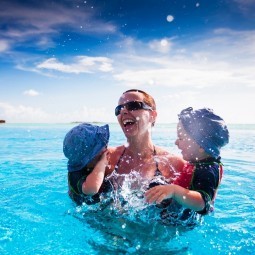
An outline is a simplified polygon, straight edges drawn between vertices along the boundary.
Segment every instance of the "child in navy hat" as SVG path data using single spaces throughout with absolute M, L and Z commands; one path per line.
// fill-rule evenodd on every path
M 98 190 L 103 188 L 103 186 L 101 187 L 103 180 L 107 163 L 107 157 L 106 159 L 108 141 L 109 141 L 109 125 L 99 126 L 87 123 L 83 123 L 71 129 L 65 136 L 63 144 L 63 150 L 64 154 L 68 160 L 67 166 L 68 170 L 68 177 L 69 195 L 73 201 L 80 205 L 84 202 L 88 204 L 92 204 L 100 201 Z
M 160 185 L 150 189 L 146 193 L 146 200 L 150 203 L 154 202 L 159 203 L 166 199 L 172 199 L 184 207 L 187 208 L 185 213 L 187 217 L 196 213 L 202 215 L 206 214 L 212 211 L 217 189 L 220 184 L 223 172 L 220 155 L 220 149 L 229 142 L 229 133 L 226 125 L 223 119 L 214 113 L 211 109 L 205 108 L 197 110 L 194 110 L 190 107 L 183 110 L 179 115 L 179 122 L 177 126 L 177 135 L 178 137 L 175 143 L 181 151 L 183 157 L 187 162 L 183 170 L 175 180 L 173 180 L 172 184 L 164 185 Z

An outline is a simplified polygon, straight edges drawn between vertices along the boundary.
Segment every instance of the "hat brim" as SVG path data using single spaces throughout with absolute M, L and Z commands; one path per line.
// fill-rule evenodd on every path
M 103 126 L 98 126 L 98 128 L 95 137 L 95 145 L 93 149 L 90 154 L 90 156 L 85 158 L 83 162 L 82 160 L 82 168 L 83 168 L 95 158 L 102 150 L 104 148 L 108 145 L 110 134 L 109 129 L 109 125 L 107 124 Z

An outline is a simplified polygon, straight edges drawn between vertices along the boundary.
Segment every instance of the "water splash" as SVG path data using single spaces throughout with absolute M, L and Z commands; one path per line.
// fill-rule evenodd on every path
M 110 183 L 112 188 L 110 192 L 101 195 L 100 199 L 101 203 L 90 205 L 84 205 L 77 207 L 74 211 L 69 213 L 89 224 L 90 228 L 100 233 L 100 239 L 94 240 L 92 239 L 90 243 L 95 251 L 98 247 L 104 248 L 110 255 L 117 247 L 121 247 L 118 254 L 142 254 L 154 250 L 158 243 L 165 243 L 164 247 L 160 247 L 158 251 L 159 253 L 172 251 L 174 254 L 187 249 L 186 244 L 181 238 L 182 234 L 190 230 L 190 227 L 184 227 L 185 224 L 190 225 L 190 218 L 180 220 L 184 215 L 184 208 L 180 208 L 176 203 L 158 205 L 145 203 L 144 193 L 151 185 L 162 184 L 166 183 L 165 177 L 160 176 L 156 176 L 151 180 L 145 179 L 137 171 L 131 171 L 131 174 L 119 174 L 114 172 L 107 178 Z

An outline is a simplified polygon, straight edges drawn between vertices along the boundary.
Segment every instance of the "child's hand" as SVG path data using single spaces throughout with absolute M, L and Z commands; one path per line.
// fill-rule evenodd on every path
M 152 203 L 156 202 L 157 204 L 161 203 L 164 199 L 172 198 L 174 195 L 174 185 L 168 184 L 170 185 L 159 185 L 152 188 L 145 192 L 145 194 L 146 202 L 151 203 Z
M 107 164 L 108 164 L 107 157 L 107 150 L 105 150 L 102 154 L 98 160 L 97 158 L 98 161 L 94 167 L 93 171 L 88 175 L 82 186 L 82 192 L 87 195 L 94 195 L 99 192 L 99 190 L 103 182 L 104 177 Z

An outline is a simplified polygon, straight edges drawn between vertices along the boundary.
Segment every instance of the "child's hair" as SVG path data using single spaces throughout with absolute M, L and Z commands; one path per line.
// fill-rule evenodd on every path
M 229 134 L 228 129 L 223 119 L 217 115 L 213 113 L 213 109 L 206 108 L 195 110 L 191 107 L 190 107 L 180 111 L 182 112 L 178 115 L 181 122 L 185 131 L 189 134 L 191 138 L 195 140 L 198 145 L 205 150 L 206 153 L 216 158 L 220 156 L 220 148 L 227 144 L 229 141 Z
M 77 126 L 76 126 L 69 131 L 66 135 L 64 139 L 63 146 L 63 150 L 64 154 L 68 160 L 68 172 L 78 171 L 85 167 L 91 160 L 93 160 L 102 149 L 107 146 L 109 139 L 109 125 L 100 126 L 94 125 L 87 123 L 83 123 Z

